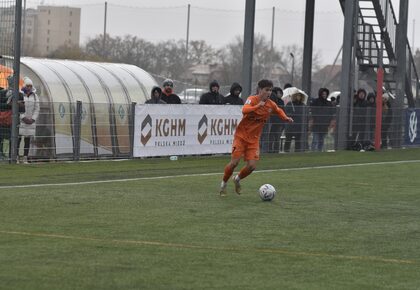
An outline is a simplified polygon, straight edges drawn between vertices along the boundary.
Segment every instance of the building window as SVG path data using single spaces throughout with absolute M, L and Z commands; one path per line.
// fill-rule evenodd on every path
M 48 39 L 47 37 L 47 43 L 51 42 L 50 41 L 49 37 Z
M 32 29 L 27 29 L 27 33 L 30 34 L 32 33 Z
M 46 51 L 49 51 L 49 46 L 46 46 Z
M 50 20 L 48 20 L 48 25 L 50 25 Z
M 72 31 L 69 31 L 69 35 L 70 37 L 72 33 L 70 32 Z
M 69 15 L 72 16 L 72 11 L 71 12 L 70 10 Z
M 69 27 L 72 27 L 72 22 L 70 22 L 69 25 Z
M 51 14 L 51 12 L 52 11 L 48 10 L 48 14 Z
M 47 33 L 49 36 L 50 34 L 50 30 L 48 28 Z

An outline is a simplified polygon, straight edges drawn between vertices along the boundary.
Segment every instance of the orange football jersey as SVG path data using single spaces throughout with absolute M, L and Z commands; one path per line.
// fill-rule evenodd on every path
M 264 125 L 270 116 L 270 115 L 275 113 L 283 120 L 287 120 L 287 116 L 282 109 L 278 107 L 276 103 L 269 99 L 265 103 L 261 108 L 258 104 L 260 103 L 260 99 L 258 95 L 253 95 L 248 98 L 244 105 L 242 109 L 243 117 L 236 129 L 235 136 L 239 137 L 244 140 L 250 143 L 258 143 Z

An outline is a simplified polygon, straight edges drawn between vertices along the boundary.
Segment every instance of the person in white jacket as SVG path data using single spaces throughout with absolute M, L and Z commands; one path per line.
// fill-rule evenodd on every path
M 18 153 L 22 137 L 24 141 L 24 150 L 23 163 L 28 163 L 28 157 L 31 139 L 35 134 L 36 125 L 36 121 L 39 115 L 40 109 L 39 98 L 36 93 L 36 90 L 31 79 L 25 76 L 24 81 L 24 86 L 22 89 L 24 96 L 24 105 L 25 111 L 20 113 L 19 138 L 18 143 Z M 19 163 L 19 157 L 18 160 Z

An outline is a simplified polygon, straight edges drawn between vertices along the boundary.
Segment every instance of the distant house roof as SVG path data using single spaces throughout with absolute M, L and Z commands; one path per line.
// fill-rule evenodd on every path
M 327 65 L 322 68 L 313 74 L 312 80 L 317 82 L 326 84 L 330 82 L 340 75 L 341 71 L 341 65 Z

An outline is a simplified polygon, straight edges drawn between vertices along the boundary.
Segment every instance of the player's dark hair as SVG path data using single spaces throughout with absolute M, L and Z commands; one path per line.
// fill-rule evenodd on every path
M 271 80 L 263 79 L 259 81 L 258 84 L 258 88 L 262 89 L 263 88 L 270 87 L 272 88 L 273 86 L 273 82 Z

